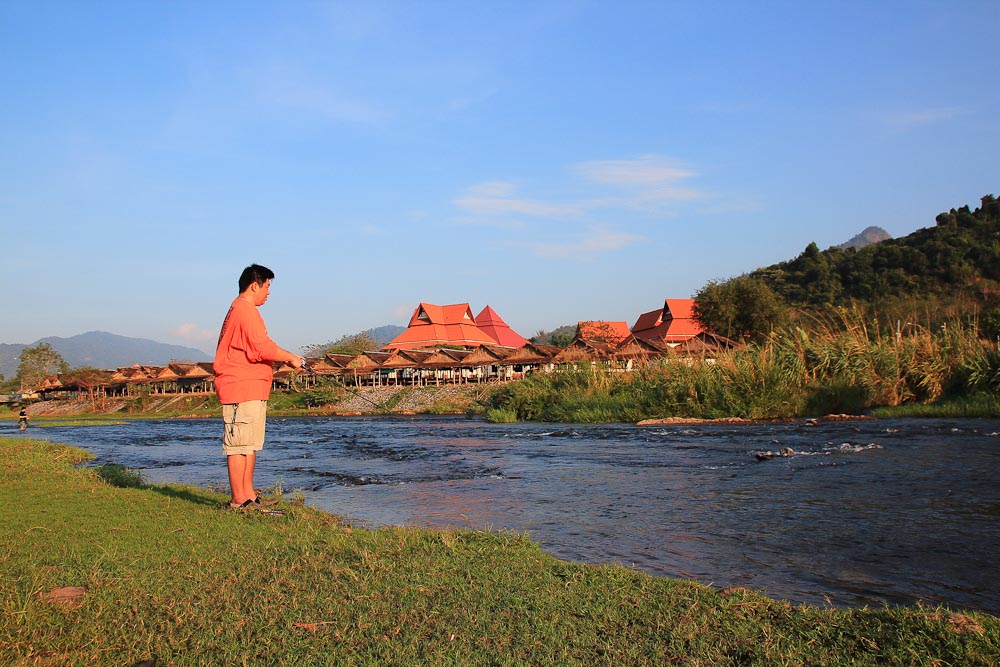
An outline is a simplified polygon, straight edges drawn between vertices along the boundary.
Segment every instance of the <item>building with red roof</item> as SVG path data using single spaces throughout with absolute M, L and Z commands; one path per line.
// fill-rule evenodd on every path
M 414 349 L 444 346 L 458 346 L 474 348 L 484 345 L 510 347 L 519 347 L 527 341 L 509 327 L 503 319 L 488 306 L 475 318 L 468 303 L 445 305 L 438 305 L 421 302 L 415 310 L 405 331 L 385 345 L 385 349 Z
M 501 347 L 520 348 L 529 341 L 513 330 L 488 304 L 476 317 L 475 321 L 480 330 L 486 333 Z
M 694 299 L 665 299 L 664 306 L 660 309 L 642 314 L 633 326 L 631 332 L 635 337 L 650 340 L 662 341 L 670 345 L 679 344 L 706 332 L 694 316 Z

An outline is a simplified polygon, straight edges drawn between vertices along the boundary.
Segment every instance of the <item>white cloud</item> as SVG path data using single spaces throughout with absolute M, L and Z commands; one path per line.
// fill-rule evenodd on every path
M 939 107 L 884 114 L 883 118 L 886 123 L 895 129 L 906 130 L 947 121 L 966 115 L 967 111 L 956 107 Z
M 602 226 L 597 226 L 590 229 L 580 238 L 563 243 L 524 243 L 525 247 L 538 256 L 547 258 L 578 259 L 588 259 L 600 254 L 620 249 L 642 240 L 642 236 L 626 232 L 615 231 Z
M 576 167 L 588 180 L 615 185 L 649 187 L 661 189 L 669 185 L 699 175 L 689 169 L 673 162 L 662 156 L 654 155 L 644 155 L 634 159 L 597 160 L 580 163 Z
M 176 338 L 196 344 L 217 340 L 218 331 L 209 330 L 192 323 L 185 323 L 178 326 L 171 331 L 171 335 Z
M 703 191 L 696 188 L 671 186 L 672 185 L 659 185 L 655 187 L 642 189 L 636 196 L 636 199 L 641 202 L 653 203 L 658 202 L 666 202 L 691 201 L 703 199 L 706 195 Z
M 703 190 L 683 183 L 699 176 L 697 172 L 673 159 L 660 155 L 647 154 L 636 158 L 587 161 L 576 165 L 574 169 L 587 180 L 604 188 L 607 196 L 589 201 L 589 208 L 632 210 L 655 214 L 659 216 L 675 214 L 675 205 L 708 199 L 708 195 Z
M 516 187 L 512 183 L 504 181 L 491 181 L 475 185 L 453 201 L 455 205 L 474 214 L 490 216 L 516 214 L 542 218 L 553 217 L 561 218 L 578 216 L 582 210 L 580 204 L 567 204 L 553 203 L 532 199 L 515 197 Z
M 507 196 L 513 194 L 517 187 L 512 183 L 505 181 L 488 181 L 470 187 L 469 192 L 477 195 L 501 197 Z
M 402 305 L 398 306 L 391 311 L 392 316 L 395 320 L 408 322 L 412 316 L 416 306 L 413 304 L 408 305 Z
M 586 195 L 562 201 L 521 197 L 517 184 L 508 180 L 485 181 L 471 186 L 451 202 L 464 213 L 451 221 L 462 224 L 487 224 L 493 227 L 522 230 L 538 227 L 538 223 L 571 223 L 590 227 L 591 231 L 584 239 L 563 243 L 519 244 L 539 255 L 549 257 L 588 256 L 629 245 L 641 237 L 629 233 L 608 231 L 594 220 L 594 213 L 600 209 L 602 219 L 615 219 L 616 224 L 625 225 L 632 219 L 637 225 L 677 215 L 681 205 L 713 200 L 706 192 L 687 182 L 700 175 L 694 170 L 664 155 L 646 154 L 635 158 L 586 161 L 572 166 L 568 171 L 577 177 L 575 183 L 555 184 L 559 191 L 572 190 Z
M 494 228 L 522 230 L 530 227 L 524 220 L 519 218 L 496 215 L 485 217 L 478 217 L 474 215 L 468 216 L 460 216 L 452 218 L 452 222 L 457 224 L 473 226 L 477 225 L 482 226 L 488 226 Z

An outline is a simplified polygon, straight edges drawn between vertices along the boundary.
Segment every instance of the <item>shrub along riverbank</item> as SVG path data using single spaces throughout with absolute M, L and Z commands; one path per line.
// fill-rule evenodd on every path
M 959 322 L 933 330 L 912 326 L 892 328 L 863 320 L 857 313 L 849 313 L 838 322 L 814 322 L 808 329 L 793 327 L 774 334 L 766 341 L 730 351 L 713 360 L 667 358 L 629 372 L 611 372 L 595 366 L 535 375 L 495 390 L 487 400 L 486 418 L 495 421 L 532 420 L 563 422 L 630 422 L 667 417 L 773 419 L 847 413 L 883 416 L 1000 416 L 1000 350 L 997 343 L 979 339 L 976 328 Z
M 222 510 L 223 497 L 201 489 L 145 485 L 132 474 L 72 466 L 88 456 L 78 449 L 24 438 L 3 438 L 0 472 L 0 521 L 5 537 L 0 560 L 0 665 L 129 665 L 156 658 L 159 665 L 769 665 L 993 665 L 1000 656 L 1000 618 L 937 608 L 826 609 L 798 607 L 743 589 L 720 591 L 708 585 L 645 575 L 623 567 L 574 565 L 546 555 L 524 535 L 412 528 L 356 529 L 313 509 L 284 503 L 284 517 Z

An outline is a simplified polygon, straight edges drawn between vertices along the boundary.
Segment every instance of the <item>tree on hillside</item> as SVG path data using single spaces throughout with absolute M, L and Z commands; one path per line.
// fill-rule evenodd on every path
M 308 357 L 321 357 L 327 354 L 343 354 L 355 356 L 367 351 L 378 350 L 383 346 L 365 331 L 352 335 L 346 335 L 335 341 L 307 346 L 305 350 Z
M 787 296 L 794 302 L 813 305 L 836 303 L 841 291 L 841 282 L 836 270 L 837 260 L 844 255 L 844 250 L 832 247 L 828 252 L 821 252 L 814 241 L 808 245 L 800 256 L 787 264 L 786 270 L 787 274 L 786 284 L 796 286 Z
M 736 278 L 724 281 L 710 281 L 695 296 L 694 315 L 703 327 L 715 333 L 734 340 L 759 342 L 766 338 L 771 331 L 784 325 L 788 319 L 788 308 L 784 302 L 762 279 L 745 274 Z
M 619 333 L 611 322 L 603 321 L 580 322 L 577 328 L 576 334 L 589 340 L 614 344 L 620 341 L 621 337 Z
M 68 365 L 60 354 L 47 343 L 40 343 L 36 346 L 24 348 L 20 355 L 20 359 L 17 374 L 17 379 L 22 391 L 36 389 L 47 377 L 68 371 Z
M 544 330 L 539 330 L 529 341 L 535 344 L 546 345 L 552 345 L 565 348 L 571 343 L 575 335 L 576 327 L 572 325 L 565 325 L 548 332 Z

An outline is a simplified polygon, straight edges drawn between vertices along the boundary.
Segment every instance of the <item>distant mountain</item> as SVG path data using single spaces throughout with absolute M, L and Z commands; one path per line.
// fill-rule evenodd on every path
M 42 338 L 29 345 L 0 343 L 0 372 L 7 380 L 16 376 L 21 350 L 46 342 L 61 355 L 70 367 L 91 366 L 104 369 L 111 369 L 137 364 L 161 365 L 174 361 L 207 361 L 211 356 L 202 350 L 188 347 L 161 343 L 152 340 L 126 337 L 105 332 L 93 331 L 67 338 L 55 337 Z
M 407 327 L 395 325 L 386 325 L 380 327 L 369 329 L 364 332 L 366 334 L 379 344 L 380 348 L 400 335 Z
M 880 227 L 874 226 L 870 226 L 848 241 L 836 247 L 845 250 L 851 248 L 858 250 L 864 247 L 893 238 L 890 234 Z

